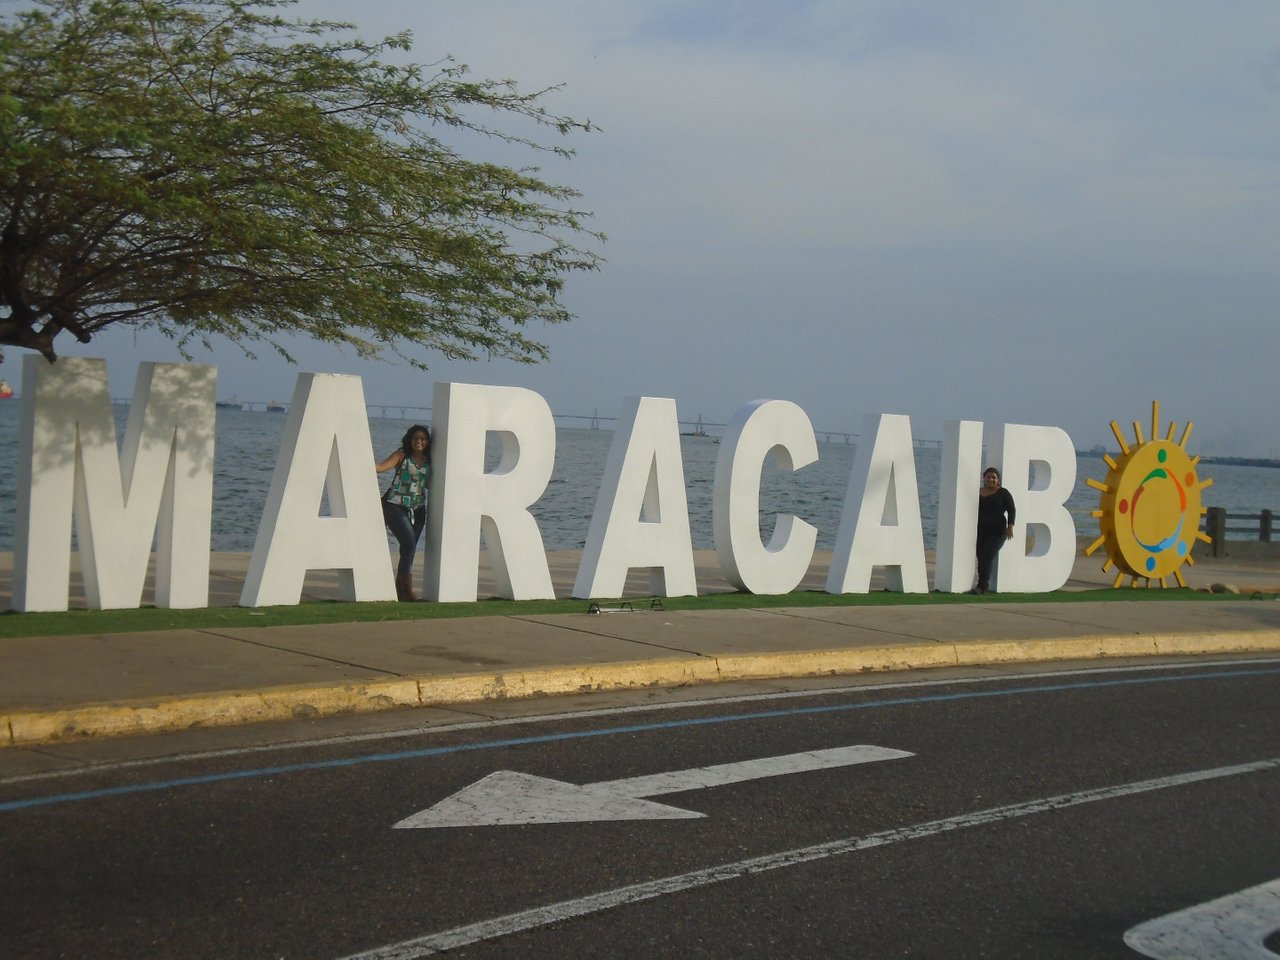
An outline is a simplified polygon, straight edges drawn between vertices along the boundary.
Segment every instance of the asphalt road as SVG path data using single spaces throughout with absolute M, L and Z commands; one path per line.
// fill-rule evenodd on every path
M 87 744 L 44 752 L 39 763 L 7 751 L 0 758 L 0 924 L 5 957 L 413 957 L 443 948 L 460 957 L 1136 957 L 1124 934 L 1147 921 L 1280 879 L 1280 660 L 1258 658 L 1170 665 L 913 675 L 731 699 L 678 703 L 681 694 L 639 695 L 631 708 L 538 718 L 528 703 L 500 722 L 433 717 L 424 729 L 377 734 L 366 720 L 311 725 L 304 735 L 331 741 L 287 744 L 299 728 L 259 729 L 248 753 L 214 730 L 177 739 Z M 453 817 L 658 816 L 668 818 L 394 828 L 499 770 L 517 773 L 518 797 L 465 794 L 444 806 Z M 786 771 L 742 762 L 817 753 L 832 767 Z M 887 747 L 885 758 L 850 764 L 840 747 Z M 1259 937 L 1274 949 L 1280 920 L 1265 908 Z M 545 780 L 595 787 L 565 800 Z M 375 722 L 385 728 L 419 722 L 402 714 Z M 1215 945 L 1206 956 L 1244 958 Z M 1178 935 L 1200 936 L 1193 920 Z M 573 710 L 601 702 L 580 697 Z

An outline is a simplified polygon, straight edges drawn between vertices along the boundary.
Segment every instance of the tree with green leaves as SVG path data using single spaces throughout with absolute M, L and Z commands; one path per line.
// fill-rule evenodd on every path
M 396 62 L 411 47 L 408 33 L 369 43 L 349 24 L 285 18 L 291 0 L 39 0 L 30 9 L 0 17 L 0 344 L 29 348 L 55 360 L 55 340 L 65 331 L 83 343 L 114 324 L 158 330 L 186 348 L 224 336 L 246 348 L 296 334 L 352 347 L 365 358 L 391 351 L 421 368 L 431 354 L 460 359 L 494 355 L 531 363 L 546 357 L 546 347 L 526 334 L 531 323 L 571 320 L 560 296 L 567 275 L 600 265 L 588 214 L 574 208 L 578 191 L 543 180 L 538 169 L 465 159 L 457 145 L 471 136 L 534 155 L 571 156 L 554 138 L 589 131 L 593 125 L 550 113 L 543 104 L 550 89 L 524 94 L 510 81 L 475 81 L 451 58 L 426 66 Z

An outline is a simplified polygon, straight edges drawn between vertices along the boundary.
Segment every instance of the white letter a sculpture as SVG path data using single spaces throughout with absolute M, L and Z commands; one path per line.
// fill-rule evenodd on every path
M 664 596 L 696 595 L 697 590 L 675 402 L 668 398 L 628 398 L 617 426 L 572 594 L 579 598 L 613 598 L 622 596 L 630 568 L 649 569 L 652 592 Z
M 359 377 L 308 373 L 299 376 L 288 413 L 288 421 L 241 598 L 241 606 L 293 605 L 299 603 L 306 572 L 315 569 L 338 570 L 340 597 L 345 600 L 394 600 L 396 596 L 387 538 L 380 504 L 362 385 Z M 322 517 L 319 512 L 326 494 L 331 515 Z

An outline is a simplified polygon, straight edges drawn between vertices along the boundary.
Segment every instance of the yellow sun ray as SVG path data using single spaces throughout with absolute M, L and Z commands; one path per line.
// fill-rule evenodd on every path
M 1110 424 L 1111 429 L 1120 447 L 1123 456 L 1127 456 L 1130 451 L 1121 429 L 1117 421 L 1113 420 Z

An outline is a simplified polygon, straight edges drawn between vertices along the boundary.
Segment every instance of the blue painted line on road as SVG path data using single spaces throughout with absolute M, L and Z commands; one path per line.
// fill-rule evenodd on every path
M 308 771 L 353 767 L 371 763 L 381 763 L 590 738 L 758 720 L 834 713 L 877 708 L 1063 692 L 1077 690 L 1255 677 L 1280 674 L 1280 668 L 1270 668 L 1177 675 L 1100 680 L 936 694 L 692 718 L 451 745 L 225 772 L 36 797 L 0 802 L 0 813 L 40 807 L 239 780 L 269 777 Z

